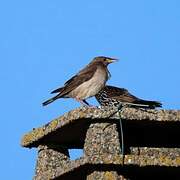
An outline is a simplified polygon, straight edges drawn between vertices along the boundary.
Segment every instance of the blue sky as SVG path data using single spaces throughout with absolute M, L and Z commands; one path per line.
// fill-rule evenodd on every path
M 180 103 L 180 36 L 180 1 L 176 0 L 153 0 L 149 1 L 145 0 L 128 1 L 116 0 L 94 0 L 88 1 L 78 0 L 74 1 L 64 0 L 60 1 L 56 0 L 51 1 L 45 0 L 34 1 L 10 0 L 0 1 L 0 20 L 1 24 L 0 33 L 0 53 L 1 105 L 1 128 L 0 132 L 1 144 L 0 152 L 1 156 L 1 168 L 0 179 L 7 179 L 30 180 L 34 174 L 35 162 L 37 154 L 35 149 L 28 150 L 20 146 L 20 142 L 22 135 L 34 127 L 38 127 L 74 108 L 79 107 L 80 104 L 70 99 L 60 100 L 46 107 L 42 107 L 41 103 L 50 97 L 50 91 L 60 86 L 73 75 L 86 65 L 94 56 L 101 55 L 116 57 L 121 60 L 117 63 L 109 66 L 112 76 L 108 83 L 117 86 L 127 88 L 132 93 L 142 98 L 162 101 L 165 109 L 179 109 Z M 94 100 L 89 101 L 96 104 Z M 77 156 L 72 153 L 73 158 Z

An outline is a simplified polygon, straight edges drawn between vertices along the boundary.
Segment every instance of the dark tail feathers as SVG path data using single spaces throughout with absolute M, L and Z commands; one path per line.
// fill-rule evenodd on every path
M 51 94 L 55 93 L 59 93 L 63 90 L 62 86 L 61 88 L 59 88 L 51 92 Z
M 56 99 L 60 98 L 59 93 L 57 96 L 53 97 L 42 103 L 43 106 L 45 106 L 55 101 Z
M 141 100 L 142 99 L 138 100 L 135 102 L 134 101 L 135 105 L 137 102 L 137 104 L 148 105 L 148 109 L 149 108 L 153 109 L 157 107 L 162 107 L 162 103 L 158 102 L 159 101 L 155 101 Z

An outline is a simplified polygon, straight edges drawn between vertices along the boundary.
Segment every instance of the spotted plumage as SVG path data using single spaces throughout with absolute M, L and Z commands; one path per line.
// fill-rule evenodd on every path
M 128 92 L 129 91 L 123 88 L 120 88 L 112 86 L 105 86 L 100 92 L 95 95 L 97 96 L 95 96 L 97 100 L 100 104 L 102 106 L 114 106 L 118 107 L 121 103 L 123 105 L 127 105 L 135 107 L 141 107 L 146 108 L 153 109 L 157 107 L 162 107 L 162 105 L 161 103 L 157 101 L 153 101 L 143 100 L 135 96 Z

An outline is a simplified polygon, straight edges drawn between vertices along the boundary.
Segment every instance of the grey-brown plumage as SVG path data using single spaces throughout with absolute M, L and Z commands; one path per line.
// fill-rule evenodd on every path
M 128 92 L 129 91 L 123 88 L 120 88 L 112 86 L 105 86 L 100 92 L 95 95 L 97 96 L 95 96 L 97 100 L 100 104 L 102 106 L 115 106 L 117 107 L 122 104 L 125 105 L 129 105 L 135 107 L 141 107 L 146 108 L 153 109 L 157 107 L 162 107 L 162 105 L 161 103 L 157 101 L 153 101 L 143 100 L 135 96 Z
M 97 57 L 95 57 L 87 66 L 66 82 L 65 82 L 64 86 L 57 89 L 51 92 L 52 93 L 58 93 L 56 96 L 48 100 L 43 103 L 43 106 L 47 105 L 60 98 L 73 98 L 80 102 L 84 104 L 89 105 L 86 101 L 87 98 L 94 96 L 104 87 L 106 82 L 110 76 L 110 74 L 107 68 L 108 64 L 112 63 L 113 62 L 117 59 L 101 56 Z

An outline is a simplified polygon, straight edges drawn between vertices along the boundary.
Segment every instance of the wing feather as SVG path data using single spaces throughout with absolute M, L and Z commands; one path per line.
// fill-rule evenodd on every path
M 110 93 L 109 96 L 118 100 L 122 102 L 127 102 L 132 103 L 137 100 L 139 100 L 139 98 L 136 98 L 138 97 L 132 95 L 127 89 L 121 88 L 117 88 L 117 87 L 115 88 L 111 86 L 107 86 L 109 87 L 107 88 L 111 90 L 107 92 Z
M 71 78 L 67 81 L 65 82 L 64 87 L 56 89 L 57 90 L 52 91 L 52 93 L 58 93 L 58 92 L 60 93 L 60 97 L 62 97 L 70 92 L 81 84 L 89 80 L 90 79 L 91 79 L 95 72 L 97 68 L 97 66 L 91 66 L 82 70 L 76 75 Z

